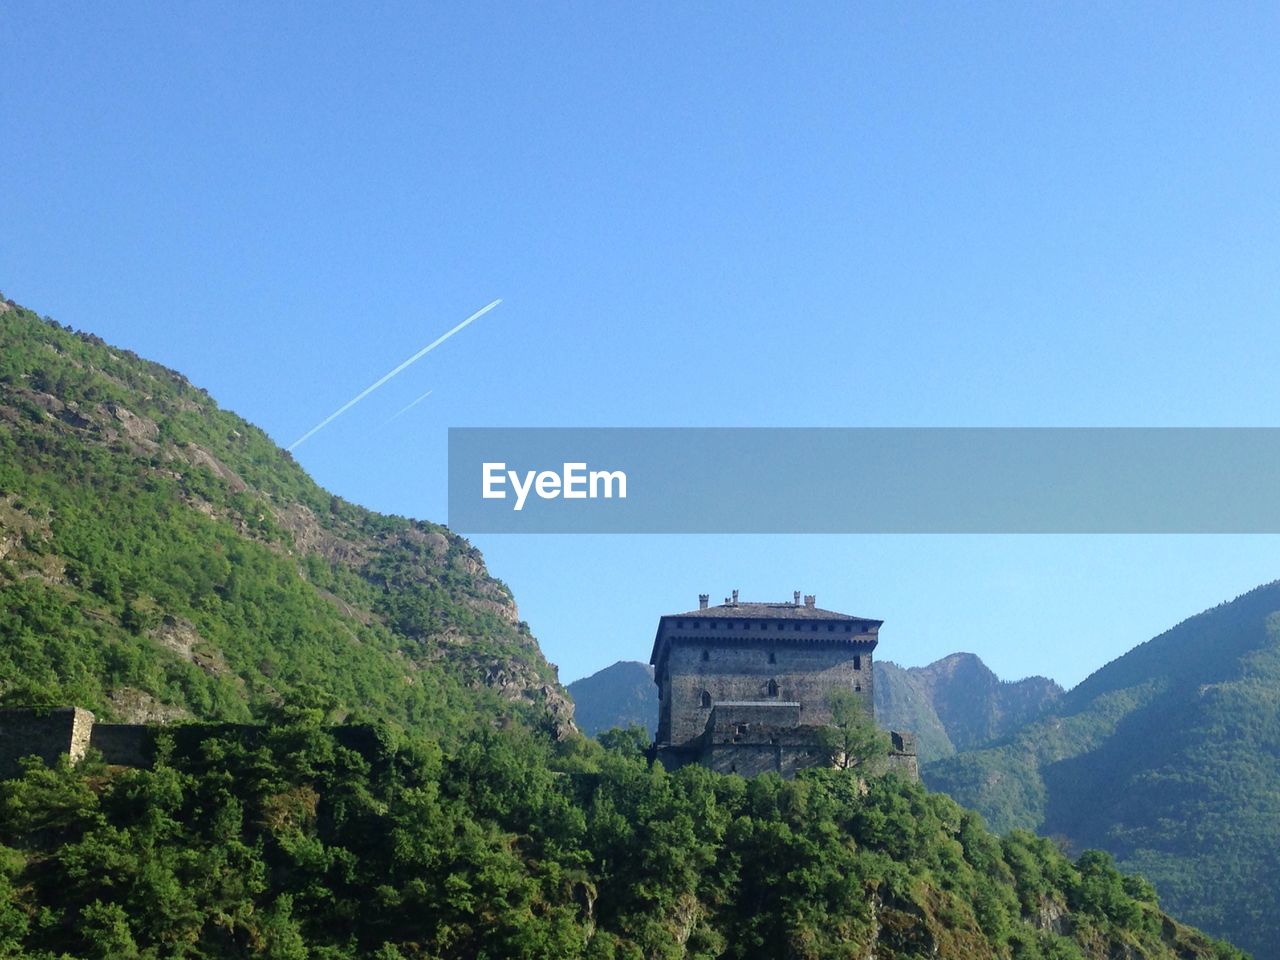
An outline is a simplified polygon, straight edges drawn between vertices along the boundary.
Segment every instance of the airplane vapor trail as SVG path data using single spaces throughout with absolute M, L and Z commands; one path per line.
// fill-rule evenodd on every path
M 390 423 L 428 397 L 432 394 L 433 390 L 429 390 L 404 407 L 386 421 L 386 423 Z
M 476 312 L 413 355 L 342 406 L 304 434 L 285 449 L 292 451 L 345 412 L 455 334 L 499 305 L 503 300 L 497 299 Z

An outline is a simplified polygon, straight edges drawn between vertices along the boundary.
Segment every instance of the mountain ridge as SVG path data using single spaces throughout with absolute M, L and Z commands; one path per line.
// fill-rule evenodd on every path
M 654 683 L 652 666 L 638 661 L 619 661 L 590 675 L 571 682 L 566 688 L 575 705 L 575 721 L 585 735 L 594 736 L 607 730 L 637 725 L 645 727 L 651 740 L 656 732 L 658 705 L 657 687 Z
M 226 410 L 180 374 L 6 301 L 0 323 L 0 627 L 21 642 L 0 659 L 0 698 L 59 697 L 114 719 L 173 718 L 240 719 L 302 685 L 331 689 L 350 708 L 408 725 L 459 711 L 472 715 L 516 713 L 558 736 L 572 733 L 572 706 L 503 584 L 490 576 L 477 549 L 441 525 L 369 512 L 323 490 L 260 429 Z
M 1124 868 L 1146 874 L 1178 914 L 1251 950 L 1262 960 L 1280 956 L 1280 867 L 1272 852 L 1280 847 L 1280 582 L 1273 581 L 1188 618 L 1094 672 L 1043 715 L 994 743 L 923 766 L 925 783 L 980 811 L 995 830 L 1026 828 L 1056 836 L 1074 848 L 1093 847 L 1110 851 Z
M 1002 681 L 975 653 L 956 652 L 922 667 L 903 668 L 891 661 L 877 660 L 876 695 L 877 718 L 884 727 L 914 732 L 923 763 L 999 738 L 1032 718 L 1064 693 L 1056 682 L 1038 675 L 1014 681 Z

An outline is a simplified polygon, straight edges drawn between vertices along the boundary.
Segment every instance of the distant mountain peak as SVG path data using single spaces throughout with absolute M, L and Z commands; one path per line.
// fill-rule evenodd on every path
M 877 715 L 882 725 L 915 732 L 922 760 L 938 759 L 1002 736 L 1041 713 L 1044 708 L 1062 695 L 1062 688 L 1047 678 L 1035 677 L 1003 682 L 977 655 L 969 652 L 956 652 L 922 667 L 904 668 L 891 661 L 877 661 L 875 686 Z
M 619 661 L 591 675 L 568 684 L 567 690 L 575 705 L 575 720 L 579 728 L 590 737 L 610 729 L 637 725 L 645 727 L 651 738 L 655 735 L 658 711 L 658 694 L 651 665 L 637 661 Z

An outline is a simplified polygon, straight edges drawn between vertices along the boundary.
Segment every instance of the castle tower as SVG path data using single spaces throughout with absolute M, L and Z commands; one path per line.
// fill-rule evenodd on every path
M 703 594 L 698 609 L 660 617 L 651 658 L 660 700 L 656 755 L 669 768 L 697 762 L 722 771 L 747 775 L 772 770 L 786 775 L 823 761 L 816 733 L 831 720 L 827 697 L 834 689 L 848 690 L 861 697 L 869 715 L 873 715 L 872 656 L 882 621 L 817 608 L 815 596 L 795 593 L 790 602 L 771 603 L 739 601 L 736 590 L 722 605 L 711 606 Z

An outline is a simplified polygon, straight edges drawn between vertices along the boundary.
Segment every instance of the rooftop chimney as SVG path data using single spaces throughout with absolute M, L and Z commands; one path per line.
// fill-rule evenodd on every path
M 699 595 L 699 609 L 707 609 L 709 602 L 709 594 L 704 593 Z
M 804 604 L 806 608 L 814 608 L 816 604 L 816 595 L 805 595 L 804 600 Z
M 801 591 L 794 591 L 793 596 L 793 606 L 800 606 L 801 595 Z
M 739 590 L 735 588 L 732 592 L 732 601 L 735 606 L 738 605 L 739 599 Z

